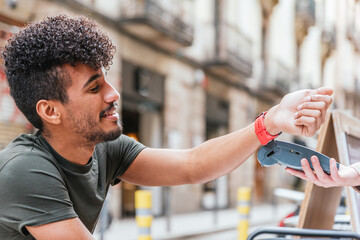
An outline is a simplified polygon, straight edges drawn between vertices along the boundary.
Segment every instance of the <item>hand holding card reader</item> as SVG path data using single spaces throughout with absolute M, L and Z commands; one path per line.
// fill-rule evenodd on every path
M 297 144 L 281 141 L 276 140 L 272 140 L 266 145 L 260 148 L 257 155 L 259 163 L 263 166 L 267 167 L 276 164 L 283 165 L 287 167 L 302 171 L 301 160 L 303 158 L 307 159 L 310 165 L 311 169 L 315 170 L 314 169 L 310 160 L 310 158 L 314 155 L 318 157 L 320 164 L 323 169 L 325 173 L 330 174 L 329 157 L 306 147 Z M 339 165 L 337 162 L 337 167 L 339 170 Z

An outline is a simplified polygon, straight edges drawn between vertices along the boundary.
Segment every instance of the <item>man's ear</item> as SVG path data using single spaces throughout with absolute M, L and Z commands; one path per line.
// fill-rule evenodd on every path
M 44 121 L 53 124 L 60 124 L 61 122 L 61 114 L 59 110 L 58 102 L 50 100 L 42 100 L 44 99 L 37 101 L 36 109 L 38 114 L 43 120 Z

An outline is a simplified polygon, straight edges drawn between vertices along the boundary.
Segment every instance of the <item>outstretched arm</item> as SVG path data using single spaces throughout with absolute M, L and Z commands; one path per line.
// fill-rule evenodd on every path
M 310 165 L 306 159 L 302 159 L 301 164 L 304 171 L 300 171 L 289 168 L 286 169 L 287 172 L 295 176 L 300 178 L 311 182 L 319 186 L 327 188 L 329 187 L 346 186 L 360 186 L 360 174 L 359 176 L 360 163 L 352 164 L 354 165 L 347 166 L 340 164 L 339 170 L 337 169 L 336 164 L 336 160 L 332 158 L 330 161 L 330 175 L 326 174 L 321 167 L 319 160 L 315 155 L 311 159 L 312 164 L 314 168 L 314 172 L 311 168 Z
M 27 229 L 35 239 L 40 240 L 61 240 L 65 239 L 72 240 L 95 240 L 95 239 L 83 224 L 79 218 L 72 218 L 70 219 L 64 220 L 51 223 L 38 226 L 26 226 Z
M 228 173 L 233 170 L 241 164 L 261 146 L 260 142 L 255 133 L 254 123 L 244 128 L 224 136 L 212 139 L 192 149 L 186 150 L 156 149 L 144 149 L 137 157 L 125 173 L 120 179 L 140 185 L 175 185 L 193 183 L 202 183 L 219 177 Z M 327 87 L 314 90 L 301 90 L 286 95 L 279 104 L 270 109 L 266 115 L 264 121 L 265 127 L 268 133 L 275 135 L 282 132 L 298 135 L 312 136 L 324 121 L 326 112 L 332 101 L 331 96 L 333 91 Z

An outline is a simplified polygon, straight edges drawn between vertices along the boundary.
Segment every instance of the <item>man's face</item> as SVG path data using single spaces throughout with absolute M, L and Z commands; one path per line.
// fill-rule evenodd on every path
M 62 122 L 67 131 L 69 130 L 71 135 L 73 133 L 80 137 L 80 141 L 85 141 L 84 144 L 95 144 L 101 142 L 114 140 L 120 136 L 122 132 L 122 128 L 117 111 L 117 102 L 119 99 L 119 94 L 105 79 L 105 72 L 102 68 L 96 71 L 85 65 L 81 64 L 74 67 L 67 65 L 63 66 L 69 73 L 72 80 L 72 84 L 67 91 L 69 98 L 69 102 L 63 105 L 65 113 L 63 115 Z

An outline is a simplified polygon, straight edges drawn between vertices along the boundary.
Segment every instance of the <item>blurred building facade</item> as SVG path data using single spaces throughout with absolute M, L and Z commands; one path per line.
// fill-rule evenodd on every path
M 121 113 L 125 133 L 150 147 L 191 148 L 208 139 L 234 131 L 252 123 L 258 114 L 276 104 L 282 96 L 288 92 L 302 88 L 313 88 L 321 86 L 329 86 L 335 89 L 335 107 L 347 109 L 359 118 L 359 69 L 360 30 L 359 19 L 360 3 L 356 0 L 280 0 L 79 0 L 0 0 L 0 48 L 10 35 L 28 22 L 39 20 L 44 17 L 64 13 L 71 15 L 84 15 L 94 19 L 103 26 L 117 47 L 117 52 L 107 78 L 121 94 Z M 241 186 L 253 186 L 256 201 L 270 201 L 273 187 L 292 187 L 295 178 L 285 175 L 282 167 L 260 168 L 254 155 L 231 174 L 205 184 L 150 188 L 153 192 L 153 210 L 155 215 L 162 215 L 169 211 L 175 213 L 236 206 L 236 189 Z M 9 95 L 3 68 L 0 67 L 0 148 L 4 148 L 17 134 L 33 131 L 26 120 L 18 110 Z M 134 215 L 134 191 L 141 187 L 123 183 L 112 189 L 111 201 L 113 214 L 116 218 Z M 314 148 L 316 139 L 301 139 Z M 292 137 L 283 134 L 282 138 L 291 142 Z

